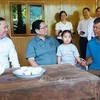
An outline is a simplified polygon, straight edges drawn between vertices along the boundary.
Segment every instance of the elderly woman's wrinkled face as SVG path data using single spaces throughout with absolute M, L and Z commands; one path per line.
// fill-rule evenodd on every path
M 5 20 L 4 21 L 0 21 L 0 38 L 2 38 L 6 36 L 8 32 L 8 26 Z

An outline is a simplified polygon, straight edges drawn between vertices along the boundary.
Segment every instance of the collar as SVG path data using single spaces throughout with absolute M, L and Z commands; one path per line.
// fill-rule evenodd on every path
M 96 44 L 97 43 L 99 43 L 100 44 L 99 40 L 98 42 L 98 37 L 95 37 Z
M 36 41 L 38 41 L 43 40 L 41 39 L 37 36 L 35 36 Z M 49 37 L 50 36 L 45 36 L 45 39 L 48 39 Z

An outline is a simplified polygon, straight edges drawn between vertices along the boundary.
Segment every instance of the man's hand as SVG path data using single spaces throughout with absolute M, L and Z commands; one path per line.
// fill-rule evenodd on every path
M 87 65 L 86 59 L 85 61 L 83 58 L 80 58 L 80 64 L 82 67 L 86 67 Z

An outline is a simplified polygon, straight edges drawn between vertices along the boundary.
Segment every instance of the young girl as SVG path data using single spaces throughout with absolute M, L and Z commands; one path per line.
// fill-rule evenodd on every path
M 72 39 L 72 35 L 71 31 L 67 30 L 64 30 L 61 35 L 63 42 L 64 43 L 60 45 L 57 50 L 58 62 L 58 64 L 67 64 L 68 63 L 73 65 L 77 64 L 75 62 L 81 63 L 80 62 L 80 60 L 79 53 L 75 45 L 71 43 Z

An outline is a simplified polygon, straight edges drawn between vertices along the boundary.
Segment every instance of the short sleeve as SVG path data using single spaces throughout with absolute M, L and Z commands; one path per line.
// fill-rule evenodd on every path
M 29 42 L 26 48 L 26 59 L 29 58 L 34 57 L 34 59 L 36 55 L 35 50 L 35 46 L 31 43 L 33 42 Z

